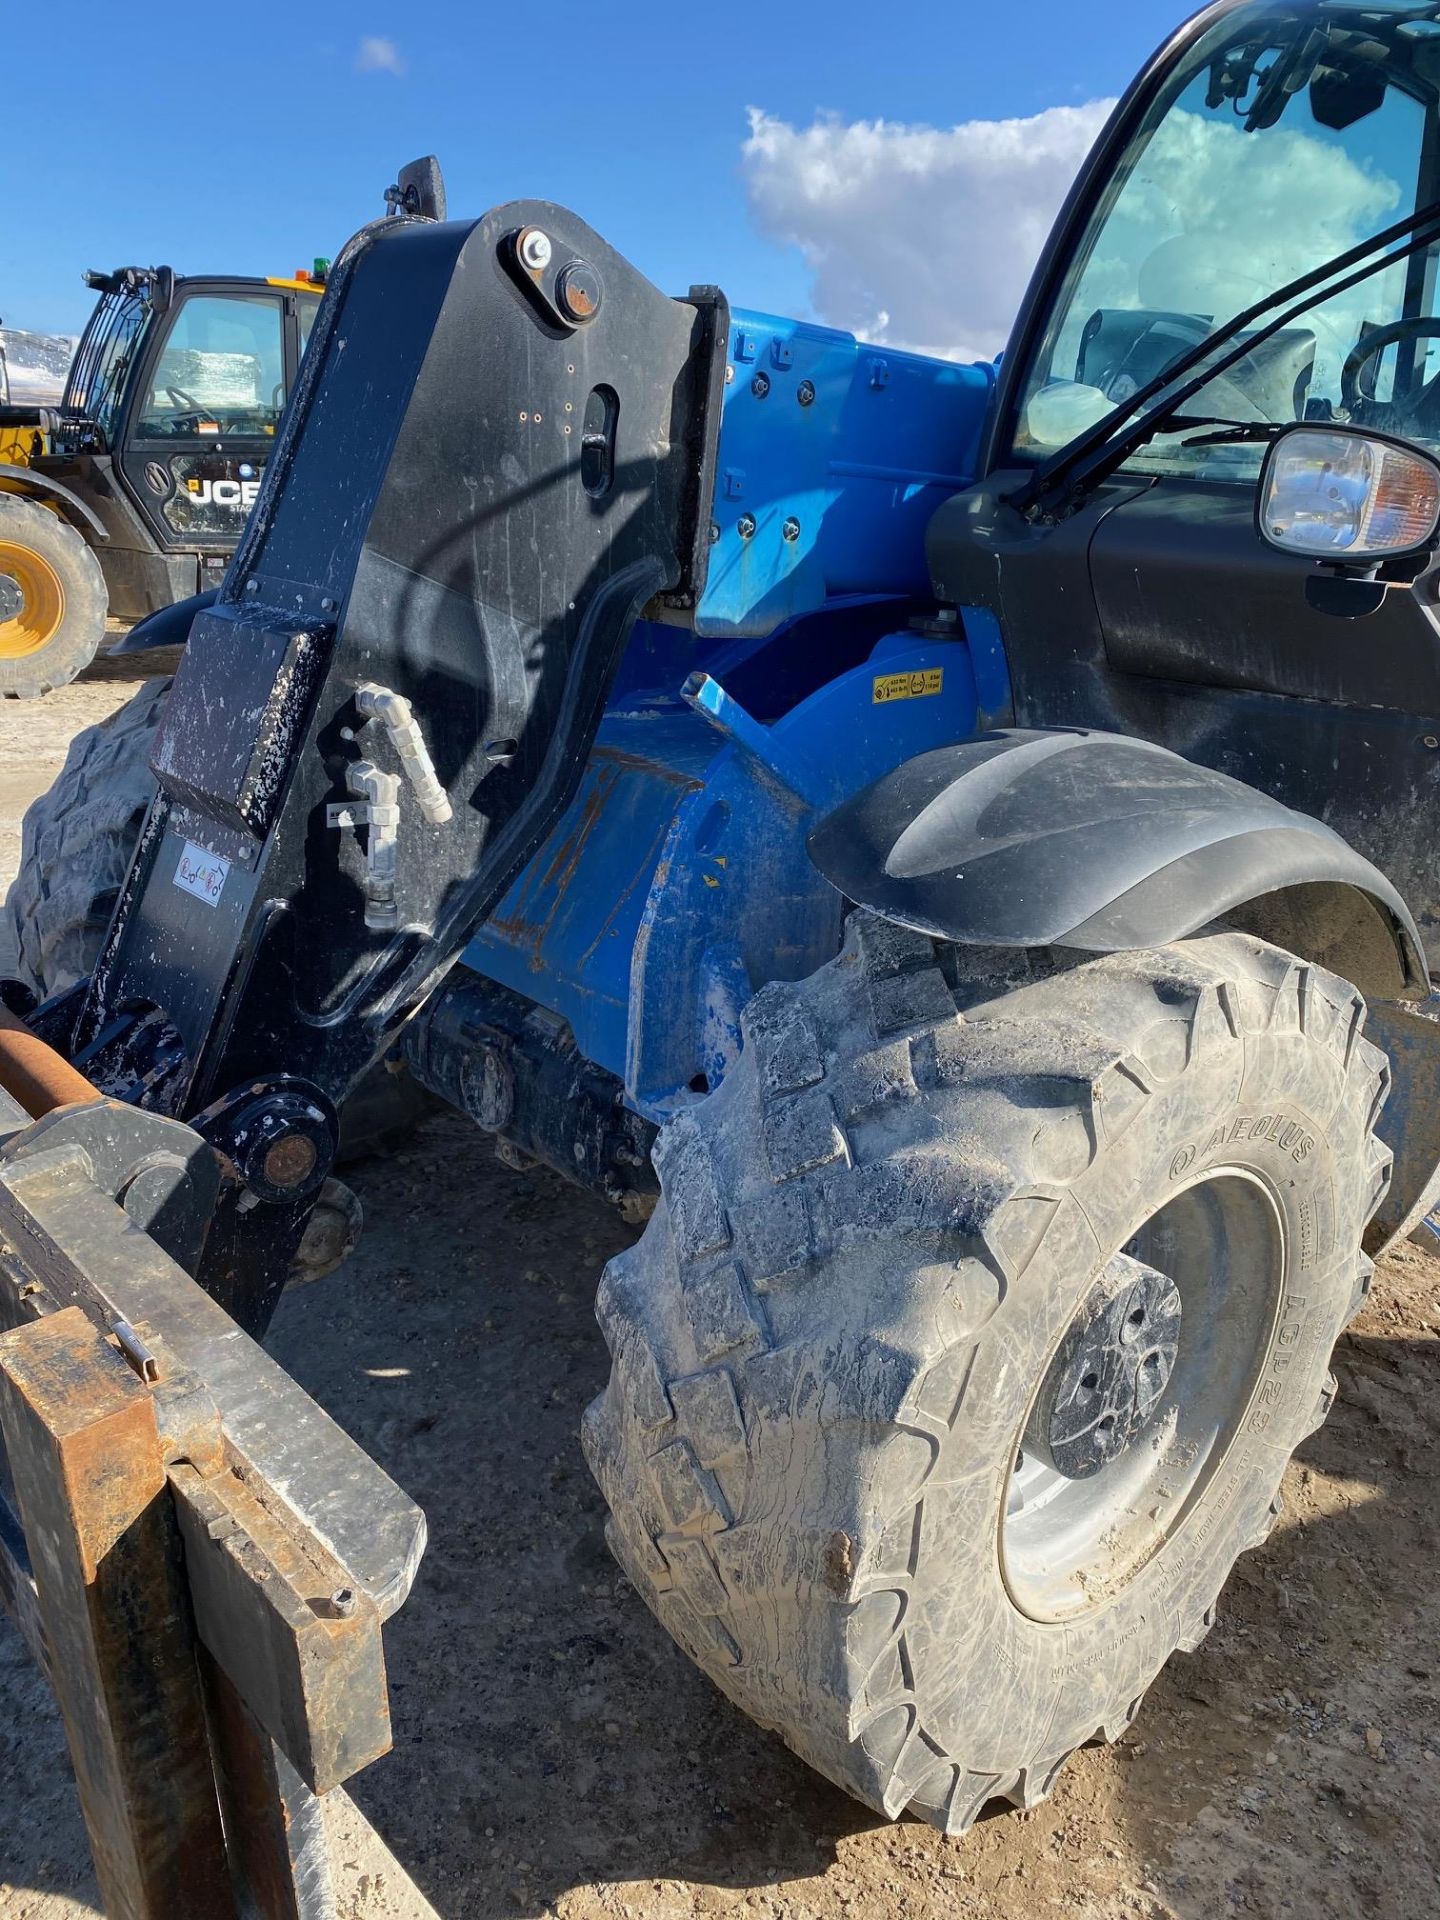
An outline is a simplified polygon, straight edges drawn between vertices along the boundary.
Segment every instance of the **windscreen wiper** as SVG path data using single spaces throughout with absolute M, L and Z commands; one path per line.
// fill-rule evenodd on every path
M 1007 499 L 1020 512 L 1054 517 L 1080 501 L 1171 420 L 1209 383 L 1315 306 L 1402 261 L 1440 237 L 1439 199 L 1329 261 L 1288 282 L 1214 330 L 1074 440 L 1041 463 Z M 1213 355 L 1243 334 L 1244 338 L 1212 362 Z M 1203 364 L 1203 370 L 1187 382 L 1185 376 Z M 1398 241 L 1404 242 L 1389 253 L 1380 252 Z M 1286 310 L 1265 322 L 1278 306 Z M 1327 286 L 1338 273 L 1346 276 Z
M 1184 433 L 1188 436 L 1179 443 L 1184 448 L 1267 442 L 1295 423 L 1266 421 L 1257 419 L 1239 420 L 1229 416 L 1195 415 L 1171 412 L 1166 411 L 1165 432 L 1175 434 Z
M 1284 423 L 1254 420 L 1245 422 L 1200 419 L 1192 416 L 1171 415 L 1167 423 L 1166 432 L 1183 431 L 1196 426 L 1209 426 L 1213 431 L 1191 434 L 1180 443 L 1183 448 L 1205 447 L 1269 442 L 1294 422 Z

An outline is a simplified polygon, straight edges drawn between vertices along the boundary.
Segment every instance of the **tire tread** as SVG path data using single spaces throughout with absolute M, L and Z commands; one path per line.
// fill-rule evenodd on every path
M 1069 1202 L 1067 1187 L 1142 1114 L 1165 1074 L 1139 1055 L 1130 1011 L 1143 994 L 1183 1028 L 1184 1070 L 1212 1048 L 1244 1049 L 1291 1033 L 1330 1047 L 1352 1119 L 1368 1133 L 1383 1101 L 1389 1065 L 1360 1034 L 1364 1003 L 1349 985 L 1244 935 L 1072 965 L 1006 954 L 998 986 L 980 961 L 856 913 L 837 967 L 850 973 L 871 1044 L 860 1060 L 827 1055 L 823 1022 L 793 985 L 766 986 L 743 1013 L 744 1051 L 723 1094 L 668 1125 L 655 1150 L 663 1197 L 644 1240 L 607 1268 L 598 1309 L 615 1360 L 611 1383 L 586 1415 L 585 1450 L 613 1512 L 607 1534 L 621 1564 L 675 1638 L 728 1695 L 839 1784 L 893 1818 L 909 1808 L 953 1834 L 964 1831 L 990 1799 L 1037 1805 L 1079 1744 L 1037 1753 L 1011 1776 L 973 1768 L 927 1728 L 906 1633 L 924 1540 L 927 1485 L 962 1409 L 983 1323 L 1017 1284 Z M 794 1333 L 817 1272 L 830 1258 L 899 1231 L 942 1242 L 967 1278 L 963 1329 L 917 1343 L 874 1333 L 859 1346 L 851 1375 L 827 1383 L 830 1417 L 884 1438 L 870 1484 L 892 1490 L 873 1549 L 797 1511 L 763 1605 L 744 1573 L 765 1547 L 744 1509 L 746 1451 L 809 1392 L 805 1343 Z M 777 1617 L 805 1606 L 847 1609 L 843 1656 L 825 1691 L 804 1675 L 783 1716 L 749 1677 L 779 1633 Z M 876 1154 L 898 1102 L 920 1115 L 924 1093 L 948 1099 L 963 1134 L 968 1101 L 983 1093 L 990 1112 L 1009 1110 L 1008 1145 L 965 1135 L 964 1167 L 947 1183 L 935 1179 L 933 1147 L 918 1116 L 899 1155 Z M 713 1102 L 740 1099 L 769 1197 L 741 1209 L 710 1149 Z M 1209 1605 L 1176 1623 L 1172 1645 L 1193 1651 L 1215 1617 Z M 1364 1218 L 1380 1203 L 1387 1151 L 1370 1138 Z M 1119 1700 L 1090 1737 L 1113 1740 L 1134 1721 L 1140 1699 Z M 686 1497 L 670 1517 L 685 1549 L 669 1547 L 663 1490 L 684 1464 Z M 726 1451 L 716 1451 L 699 1408 L 734 1408 Z M 908 1073 L 893 1070 L 896 1034 L 907 1052 Z M 1040 1150 L 1048 1135 L 1065 1138 L 1066 1154 Z

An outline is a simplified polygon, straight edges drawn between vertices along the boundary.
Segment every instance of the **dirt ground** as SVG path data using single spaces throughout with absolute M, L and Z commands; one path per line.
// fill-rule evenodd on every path
M 357 1170 L 368 1232 L 349 1266 L 284 1301 L 270 1343 L 299 1379 L 428 1510 L 431 1545 L 412 1598 L 387 1631 L 396 1749 L 353 1783 L 353 1800 L 386 1843 L 373 1842 L 342 1798 L 333 1812 L 333 1853 L 344 1920 L 630 1917 L 645 1920 L 724 1914 L 871 1920 L 1058 1914 L 1211 1920 L 1229 1914 L 1425 1918 L 1440 1909 L 1440 1264 L 1410 1246 L 1382 1264 L 1370 1307 L 1337 1354 L 1341 1401 L 1286 1478 L 1287 1514 L 1266 1547 L 1241 1562 L 1203 1649 L 1172 1661 L 1122 1746 L 1080 1754 L 1042 1809 L 994 1816 L 957 1842 L 914 1822 L 888 1826 L 829 1787 L 721 1700 L 671 1645 L 610 1562 L 577 1436 L 581 1408 L 602 1383 L 606 1356 L 590 1310 L 596 1275 L 629 1234 L 604 1208 L 547 1177 L 518 1177 L 465 1122 L 441 1115 L 396 1159 Z M 0 1920 L 67 1920 L 97 1907 L 55 1710 L 0 1617 Z M 22 806 L 58 769 L 69 735 L 130 695 L 133 669 L 112 663 L 42 704 L 0 707 L 0 861 L 9 880 Z

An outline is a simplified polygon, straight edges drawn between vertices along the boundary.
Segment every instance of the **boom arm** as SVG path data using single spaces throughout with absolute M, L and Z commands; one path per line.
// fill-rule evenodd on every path
M 196 617 L 151 760 L 161 786 L 77 1024 L 77 1061 L 123 1097 L 194 1121 L 271 1206 L 300 1219 L 333 1157 L 339 1103 L 440 976 L 574 792 L 623 644 L 640 609 L 661 595 L 697 593 L 709 544 L 700 536 L 717 425 L 727 324 L 718 295 L 666 299 L 574 215 L 530 201 L 461 225 L 390 219 L 352 241 L 330 282 L 297 394 L 245 539 L 215 604 Z M 399 783 L 394 804 L 355 790 L 361 764 Z M 375 847 L 383 834 L 387 887 L 393 858 L 393 911 L 377 911 Z

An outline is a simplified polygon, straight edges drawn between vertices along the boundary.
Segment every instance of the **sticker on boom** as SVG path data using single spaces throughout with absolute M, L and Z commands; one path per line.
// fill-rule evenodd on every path
M 872 685 L 872 704 L 887 704 L 894 701 L 933 696 L 942 693 L 944 668 L 940 667 L 874 677 Z
M 188 841 L 183 846 L 174 875 L 174 885 L 213 907 L 217 905 L 230 869 L 230 860 Z

